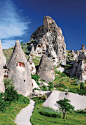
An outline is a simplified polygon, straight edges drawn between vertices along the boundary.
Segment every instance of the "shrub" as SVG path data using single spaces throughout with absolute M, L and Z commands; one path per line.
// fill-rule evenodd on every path
M 55 117 L 53 118 L 59 117 L 60 118 L 61 117 L 60 114 L 57 114 L 59 113 L 54 110 L 48 107 L 46 108 L 44 107 L 43 109 L 39 111 L 40 114 L 48 117 Z
M 49 87 L 49 91 L 51 91 L 54 87 L 53 83 L 51 82 L 47 83 L 49 84 L 48 87 Z
M 47 91 L 47 86 L 45 85 L 43 85 L 41 89 L 44 91 Z
M 40 98 L 43 100 L 46 100 L 47 96 L 48 95 L 44 95 Z
M 36 105 L 39 104 L 43 103 L 45 101 L 44 98 L 38 97 L 33 97 L 33 99 L 36 103 Z
M 4 81 L 5 89 L 7 89 L 9 87 L 14 87 L 13 80 L 14 79 L 6 79 L 5 77 Z
M 4 93 L 0 93 L 0 111 L 4 112 L 6 109 L 6 104 L 4 100 Z
M 32 80 L 33 79 L 36 81 L 38 81 L 40 77 L 40 76 L 36 74 L 32 75 L 31 73 Z
M 39 85 L 41 84 L 37 81 L 36 83 Z
M 66 84 L 61 84 L 60 82 L 59 87 L 65 88 L 63 89 L 67 89 L 68 88 L 64 85 Z
M 18 94 L 18 102 L 20 102 L 22 104 L 29 104 L 30 102 L 29 98 L 22 96 L 24 95 Z
M 11 101 L 17 101 L 18 99 L 18 95 L 16 91 L 15 89 L 14 91 L 14 87 L 7 87 L 9 88 L 5 89 L 4 98 L 5 101 L 9 101 L 11 105 Z
M 70 92 L 75 93 L 77 92 L 73 89 L 71 88 L 67 91 Z
M 84 83 L 82 81 L 80 84 L 80 91 L 81 89 L 84 90 Z

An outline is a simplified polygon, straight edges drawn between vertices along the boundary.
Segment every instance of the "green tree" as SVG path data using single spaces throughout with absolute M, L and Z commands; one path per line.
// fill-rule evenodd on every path
M 84 90 L 84 83 L 82 81 L 80 84 L 80 91 L 81 89 Z
M 59 107 L 62 111 L 63 115 L 63 120 L 65 117 L 65 115 L 67 111 L 74 110 L 74 108 L 69 102 L 71 101 L 65 98 L 62 100 L 57 101 L 57 105 L 58 104 L 61 106 Z

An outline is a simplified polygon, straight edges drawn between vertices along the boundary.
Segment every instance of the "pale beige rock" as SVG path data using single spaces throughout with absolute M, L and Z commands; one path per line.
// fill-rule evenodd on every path
M 46 83 L 52 82 L 55 78 L 54 68 L 52 63 L 50 61 L 46 55 L 43 55 L 41 58 L 39 66 L 37 73 L 37 74 L 41 76 L 41 79 L 45 80 Z
M 36 72 L 36 69 L 31 56 L 29 56 L 28 62 L 30 71 L 33 76 Z
M 66 64 L 66 45 L 64 41 L 64 37 L 63 37 L 61 28 L 58 27 L 55 22 L 51 17 L 48 16 L 44 17 L 43 21 L 43 25 L 38 28 L 37 29 L 31 36 L 31 40 L 29 41 L 33 41 L 34 38 L 36 41 L 37 42 L 32 45 L 32 49 L 30 54 L 38 56 L 43 56 L 41 55 L 46 54 L 48 58 L 52 61 L 53 61 L 53 65 L 56 65 L 57 63 L 58 62 L 64 64 Z M 34 44 L 34 48 L 33 50 L 33 46 Z
M 74 106 L 74 110 L 78 110 L 82 109 L 82 110 L 86 108 L 86 96 L 82 96 L 80 95 L 68 92 L 66 92 L 56 91 L 58 90 L 54 91 L 56 90 L 52 91 L 50 95 L 43 104 L 43 106 L 52 108 L 56 110 L 60 109 L 59 108 L 59 105 L 55 102 L 60 100 L 66 98 L 72 102 L 69 103 L 72 103 L 70 104 Z
M 32 82 L 31 75 L 28 63 L 25 57 L 25 55 L 23 51 L 19 42 L 19 40 L 17 40 L 12 54 L 7 64 L 8 72 L 8 78 L 13 79 L 14 87 L 15 85 L 15 91 L 16 89 L 18 93 L 23 95 L 25 96 L 29 95 L 32 91 Z

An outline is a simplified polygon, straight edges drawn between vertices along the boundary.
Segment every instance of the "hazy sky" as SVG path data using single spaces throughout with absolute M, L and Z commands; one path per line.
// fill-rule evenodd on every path
M 86 0 L 42 0 L 44 1 L 38 0 L 0 0 L 0 37 L 2 44 L 3 49 L 11 47 L 15 45 L 15 42 L 18 38 L 20 42 L 28 42 L 30 39 L 31 35 L 37 28 L 43 24 L 43 20 L 44 16 L 50 16 L 55 20 L 57 25 L 62 29 L 65 40 L 67 50 L 78 50 L 81 48 L 81 44 L 85 44 L 86 46 Z

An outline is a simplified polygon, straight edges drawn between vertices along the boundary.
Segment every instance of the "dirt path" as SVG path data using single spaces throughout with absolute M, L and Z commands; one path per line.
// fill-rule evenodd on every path
M 16 117 L 15 122 L 17 125 L 32 125 L 30 121 L 30 117 L 32 116 L 32 112 L 33 112 L 35 106 L 35 102 L 32 100 L 30 100 L 30 104 L 26 107 L 22 109 Z

